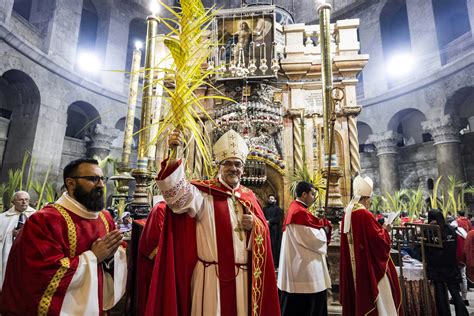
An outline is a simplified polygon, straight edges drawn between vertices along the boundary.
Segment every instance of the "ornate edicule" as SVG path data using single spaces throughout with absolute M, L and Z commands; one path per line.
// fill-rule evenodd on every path
M 322 130 L 324 125 L 321 74 L 321 47 L 319 41 L 319 27 L 315 25 L 294 24 L 283 27 L 286 40 L 285 57 L 281 61 L 282 70 L 288 81 L 283 88 L 284 107 L 288 109 L 286 119 L 288 126 L 284 139 L 285 156 L 287 163 L 290 167 L 296 167 L 306 163 L 310 170 L 322 169 L 324 165 L 324 151 Z M 368 61 L 368 55 L 359 55 L 359 44 L 357 36 L 358 19 L 338 21 L 331 25 L 331 44 L 333 72 L 334 79 L 333 86 L 340 88 L 344 91 L 344 98 L 340 104 L 336 104 L 335 141 L 336 165 L 342 173 L 339 184 L 343 204 L 346 205 L 350 199 L 350 191 L 351 177 L 360 170 L 356 118 L 362 109 L 357 104 L 355 87 L 358 81 L 356 76 Z M 297 135 L 301 127 L 304 127 L 304 144 L 298 145 L 302 138 Z M 300 154 L 297 148 L 304 148 L 305 152 Z M 291 200 L 291 196 L 287 196 L 286 202 Z M 291 130 L 297 132 L 292 134 Z
M 280 204 L 285 210 L 293 198 L 284 175 L 305 164 L 311 172 L 325 168 L 324 136 L 322 132 L 324 125 L 322 91 L 320 30 L 319 25 L 291 24 L 281 25 L 276 21 L 276 13 L 287 13 L 274 6 L 250 6 L 245 8 L 220 10 L 213 24 L 210 36 L 217 40 L 219 44 L 213 51 L 206 67 L 220 69 L 215 84 L 225 95 L 235 101 L 211 101 L 205 105 L 213 120 L 206 123 L 206 130 L 214 140 L 231 128 L 242 134 L 247 140 L 251 151 L 242 182 L 253 189 L 261 200 L 265 200 L 267 195 L 271 193 L 278 195 Z M 360 47 L 357 38 L 358 19 L 336 21 L 330 26 L 331 36 L 331 51 L 333 74 L 333 86 L 342 89 L 345 98 L 336 105 L 336 113 L 334 145 L 335 159 L 331 164 L 340 176 L 336 183 L 338 187 L 333 197 L 342 208 L 350 199 L 351 177 L 360 170 L 356 119 L 361 110 L 356 101 L 356 77 L 368 61 L 368 55 L 359 54 Z M 194 144 L 190 143 L 187 150 L 189 172 L 196 176 L 202 176 L 202 160 Z M 202 94 L 212 94 L 210 90 L 203 89 Z

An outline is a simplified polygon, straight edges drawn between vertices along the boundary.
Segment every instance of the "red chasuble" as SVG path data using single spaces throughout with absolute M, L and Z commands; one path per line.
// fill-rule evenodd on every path
M 149 296 L 145 315 L 154 316 L 160 315 L 167 316 L 182 316 L 191 314 L 192 294 L 191 284 L 193 272 L 198 260 L 196 238 L 196 220 L 185 214 L 176 214 L 172 212 L 166 212 L 150 287 Z M 252 249 L 249 253 L 247 266 L 250 286 L 248 290 L 249 300 L 248 315 L 276 316 L 280 315 L 278 296 L 268 227 L 262 211 L 253 192 L 241 185 L 237 191 L 240 195 L 239 200 L 249 213 L 254 214 L 254 232 L 252 242 Z M 214 209 L 219 237 L 217 243 L 219 258 L 218 266 L 220 285 L 221 312 L 222 316 L 230 316 L 236 313 L 235 290 L 235 263 L 233 259 L 232 236 L 233 232 L 230 222 L 227 199 L 230 195 L 229 190 L 215 180 L 194 182 L 192 184 L 202 191 L 212 195 L 214 199 Z M 171 168 L 162 168 L 163 172 L 158 175 L 158 179 L 164 179 L 177 168 L 177 164 Z
M 137 265 L 137 280 L 136 285 L 138 302 L 137 303 L 137 315 L 144 315 L 148 294 L 152 274 L 159 241 L 163 225 L 165 211 L 167 211 L 166 203 L 163 201 L 153 207 L 147 219 L 140 238 L 138 250 Z
M 331 237 L 332 226 L 329 221 L 325 218 L 320 219 L 316 217 L 310 213 L 305 205 L 299 201 L 293 200 L 290 205 L 286 217 L 284 221 L 282 230 L 285 231 L 287 225 L 292 224 L 296 224 L 318 229 L 328 227 L 329 231 L 326 233 L 327 237 L 327 243 L 329 244 Z
M 390 257 L 391 242 L 388 232 L 378 223 L 374 217 L 368 210 L 361 208 L 362 209 L 353 210 L 351 218 L 351 231 L 347 234 L 341 233 L 340 264 L 340 301 L 343 306 L 343 316 L 362 315 L 378 315 L 376 307 L 376 300 L 378 296 L 378 283 L 386 273 L 390 284 L 392 296 L 399 315 L 402 315 L 401 302 L 401 292 L 397 273 L 394 264 Z M 348 234 L 352 234 L 354 248 L 355 262 L 355 283 L 354 281 L 348 239 Z M 340 226 L 344 228 L 344 218 Z
M 3 315 L 59 315 L 66 292 L 79 263 L 79 255 L 90 249 L 93 242 L 115 228 L 115 225 L 109 213 L 102 211 L 97 219 L 85 219 L 59 206 L 55 207 L 50 205 L 33 214 L 26 223 L 16 240 L 10 253 L 1 299 L 0 310 Z M 98 267 L 98 284 L 99 310 L 102 310 L 102 292 L 103 272 L 102 268 Z

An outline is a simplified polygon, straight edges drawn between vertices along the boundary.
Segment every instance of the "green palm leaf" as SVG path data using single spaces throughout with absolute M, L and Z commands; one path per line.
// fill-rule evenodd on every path
M 171 17 L 160 20 L 170 31 L 164 38 L 164 43 L 168 50 L 173 62 L 171 67 L 160 66 L 154 69 L 165 73 L 164 79 L 155 81 L 151 84 L 162 86 L 165 93 L 163 105 L 163 117 L 159 124 L 158 131 L 154 142 L 170 129 L 176 128 L 186 132 L 187 136 L 195 140 L 198 148 L 202 155 L 204 163 L 204 169 L 208 175 L 212 172 L 211 142 L 208 136 L 203 132 L 204 126 L 203 118 L 213 121 L 204 108 L 203 102 L 212 99 L 221 99 L 233 102 L 235 101 L 222 95 L 217 88 L 212 85 L 212 78 L 217 73 L 216 69 L 203 70 L 203 66 L 208 62 L 212 49 L 218 44 L 208 37 L 209 28 L 215 15 L 214 7 L 206 10 L 201 1 L 191 0 L 180 0 L 180 8 L 171 7 L 160 1 L 161 5 L 170 13 Z M 216 95 L 198 96 L 198 90 L 204 87 L 216 93 Z

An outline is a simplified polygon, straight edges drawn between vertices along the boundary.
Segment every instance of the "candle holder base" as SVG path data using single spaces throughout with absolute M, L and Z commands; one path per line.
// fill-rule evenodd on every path
M 127 211 L 129 211 L 132 218 L 137 219 L 147 218 L 150 211 L 150 205 L 147 192 L 148 182 L 151 178 L 151 175 L 147 169 L 134 169 L 132 175 L 136 181 L 136 186 L 135 191 L 133 196 L 133 200 L 127 207 Z

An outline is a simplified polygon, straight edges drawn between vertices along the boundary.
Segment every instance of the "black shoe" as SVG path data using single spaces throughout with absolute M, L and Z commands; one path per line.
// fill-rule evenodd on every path
M 465 306 L 469 306 L 469 301 L 468 300 L 464 300 L 464 302 Z

